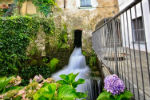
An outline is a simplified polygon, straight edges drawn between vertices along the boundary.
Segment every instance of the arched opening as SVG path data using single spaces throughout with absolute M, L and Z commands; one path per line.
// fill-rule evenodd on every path
M 74 47 L 82 47 L 82 30 L 75 30 L 74 33 Z

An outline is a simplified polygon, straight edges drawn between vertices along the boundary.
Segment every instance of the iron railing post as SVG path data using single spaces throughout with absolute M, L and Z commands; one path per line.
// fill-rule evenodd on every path
M 115 20 L 113 20 L 112 23 L 113 27 L 112 25 L 113 29 L 113 33 L 114 43 L 115 54 L 114 52 L 115 56 L 114 54 L 115 58 L 115 74 L 119 76 L 118 68 L 118 64 L 117 53 L 117 43 L 116 45 L 117 39 L 116 41 L 117 37 L 116 39 L 117 35 L 116 37 L 117 32 L 116 29 Z

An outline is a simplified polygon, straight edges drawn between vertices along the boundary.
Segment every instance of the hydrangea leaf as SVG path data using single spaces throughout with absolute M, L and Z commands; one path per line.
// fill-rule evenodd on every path
M 133 94 L 129 91 L 126 90 L 126 91 L 118 96 L 117 100 L 130 100 L 133 96 Z
M 50 83 L 52 84 L 47 84 L 45 85 L 35 93 L 33 97 L 34 99 L 35 100 L 49 100 L 49 98 L 53 98 L 55 94 L 56 88 L 56 84 L 54 83 Z
M 75 100 L 73 99 L 78 98 L 77 93 L 76 95 L 76 90 L 72 87 L 69 85 L 63 85 L 59 87 L 58 90 L 58 98 L 61 98 L 63 100 L 68 100 L 66 99 L 71 100 Z
M 71 85 L 75 88 L 80 84 L 82 84 L 86 81 L 84 79 L 80 79 L 78 80 Z
M 78 73 L 76 74 L 71 73 L 67 75 L 63 74 L 59 76 L 64 80 L 60 80 L 56 82 L 63 85 L 65 84 L 70 85 L 75 88 L 80 84 L 83 84 L 85 82 L 84 79 L 80 79 L 76 81 L 75 78 L 77 77 Z
M 115 100 L 115 99 L 112 94 L 106 91 L 105 91 L 101 93 L 97 99 L 98 100 Z

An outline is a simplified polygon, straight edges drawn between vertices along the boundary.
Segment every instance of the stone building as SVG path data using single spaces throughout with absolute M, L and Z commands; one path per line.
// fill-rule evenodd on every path
M 95 29 L 95 27 L 99 21 L 100 22 L 102 19 L 106 18 L 111 17 L 118 12 L 118 4 L 117 0 L 56 0 L 58 5 L 58 6 L 63 10 L 59 12 L 55 12 L 55 14 L 58 20 L 56 21 L 60 22 L 60 20 L 66 23 L 69 30 L 70 31 L 76 30 L 77 29 L 81 29 L 83 31 L 82 38 L 83 48 L 87 48 L 91 47 L 91 39 L 92 33 Z
M 57 5 L 61 8 L 61 10 L 55 9 L 54 14 L 56 21 L 56 25 L 66 24 L 67 26 L 68 32 L 72 34 L 68 34 L 71 38 L 73 36 L 72 32 L 73 33 L 74 30 L 80 29 L 83 31 L 82 38 L 83 47 L 85 47 L 89 48 L 91 44 L 91 39 L 92 33 L 95 29 L 96 24 L 100 21 L 105 18 L 111 17 L 118 12 L 118 1 L 116 0 L 56 0 Z M 37 14 L 37 11 L 35 6 L 33 5 L 31 0 L 29 0 L 22 4 L 21 13 L 22 15 L 31 14 Z M 0 4 L 5 3 L 3 0 L 0 0 Z M 7 0 L 7 2 L 8 3 L 10 3 L 14 0 Z

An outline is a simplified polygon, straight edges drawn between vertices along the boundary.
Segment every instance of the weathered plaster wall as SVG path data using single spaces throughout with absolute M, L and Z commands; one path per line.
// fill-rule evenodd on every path
M 22 15 L 29 14 L 36 14 L 37 12 L 36 8 L 32 2 L 33 1 L 27 1 L 25 2 L 24 2 L 21 9 L 21 13 Z
M 36 8 L 32 2 L 31 0 L 30 0 L 28 1 L 27 1 L 22 4 L 21 13 L 22 15 L 31 14 L 36 14 L 37 12 Z M 2 5 L 5 4 L 6 5 L 11 4 L 15 1 L 11 0 L 0 0 L 0 9 Z
M 63 11 L 58 12 L 54 12 L 55 14 L 55 16 L 58 22 L 59 25 L 60 21 L 66 23 L 70 32 L 73 30 L 78 29 L 82 29 L 83 31 L 83 48 L 90 47 L 91 43 L 91 39 L 92 33 L 94 30 L 97 23 L 104 18 L 110 17 L 114 15 L 114 14 L 118 12 L 118 8 L 117 7 L 118 5 L 117 0 L 91 0 L 92 7 L 80 7 L 80 0 L 66 0 L 65 5 L 65 9 L 64 6 L 64 0 L 58 0 L 56 1 L 59 6 L 62 10 Z

